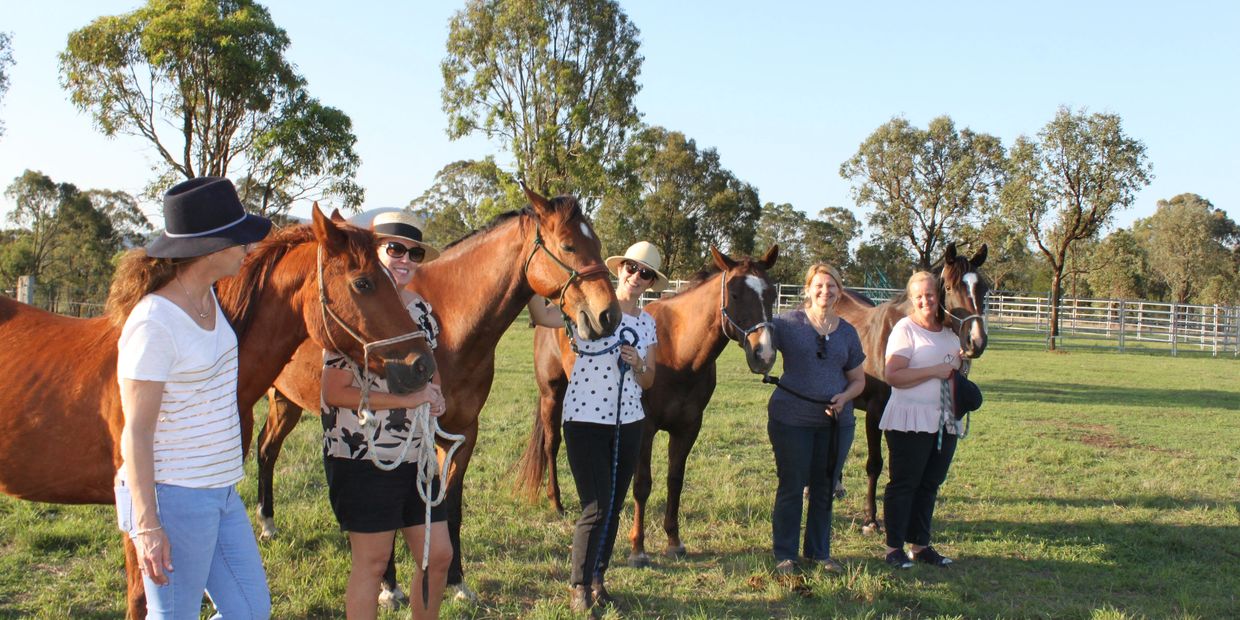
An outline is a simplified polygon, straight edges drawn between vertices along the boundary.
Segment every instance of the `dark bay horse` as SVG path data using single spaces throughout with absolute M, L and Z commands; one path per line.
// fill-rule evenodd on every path
M 621 313 L 601 257 L 601 245 L 574 197 L 562 196 L 549 200 L 529 190 L 530 207 L 499 216 L 486 227 L 450 244 L 437 259 L 420 266 L 409 286 L 430 302 L 441 327 L 436 354 L 447 410 L 438 422 L 445 431 L 466 435 L 466 442 L 454 455 L 446 500 L 454 555 L 447 582 L 469 597 L 473 595 L 464 587 L 460 537 L 463 479 L 477 439 L 480 412 L 492 386 L 496 347 L 501 337 L 535 293 L 557 302 L 585 334 L 596 337 L 614 332 Z M 259 514 L 266 527 L 274 527 L 272 482 L 274 465 L 285 437 L 295 428 L 303 410 L 318 412 L 320 399 L 321 343 L 306 343 L 275 382 L 269 415 L 260 435 L 257 457 L 260 471 Z
M 646 505 L 652 486 L 651 464 L 653 439 L 660 430 L 668 433 L 667 505 L 663 524 L 667 537 L 666 554 L 680 557 L 686 553 L 679 531 L 679 505 L 684 483 L 686 462 L 702 426 L 703 415 L 716 387 L 716 360 L 730 340 L 742 345 L 750 371 L 764 375 L 774 365 L 775 353 L 767 329 L 777 291 L 765 273 L 776 263 L 778 246 L 771 247 L 762 258 L 734 260 L 711 247 L 715 270 L 706 270 L 696 275 L 687 290 L 644 306 L 655 319 L 658 341 L 655 384 L 641 395 L 646 414 L 639 460 L 633 484 L 635 507 L 634 526 L 630 533 L 631 551 L 629 562 L 635 566 L 649 566 L 644 533 Z M 535 338 L 535 366 L 541 396 L 529 442 L 520 462 L 519 485 L 533 501 L 545 475 L 547 497 L 557 511 L 563 512 L 556 465 L 560 439 L 562 406 L 575 356 L 563 329 L 537 328 Z
M 86 319 L 58 316 L 0 296 L 0 398 L 0 491 L 21 499 L 59 503 L 113 504 L 113 477 L 121 462 L 119 441 L 123 423 L 116 372 L 118 328 L 105 317 Z M 376 256 L 373 235 L 324 217 L 316 206 L 312 224 L 279 231 L 262 242 L 246 258 L 238 275 L 218 283 L 218 298 L 239 339 L 238 400 L 244 450 L 253 432 L 252 408 L 304 339 L 339 344 L 349 356 L 362 360 L 364 344 L 353 337 L 372 343 L 417 331 Z M 373 356 L 372 371 L 402 377 L 407 389 L 419 389 L 434 373 L 434 360 L 424 338 L 402 341 Z M 145 617 L 145 598 L 132 544 L 125 536 L 129 618 Z
M 881 418 L 892 389 L 885 381 L 885 348 L 893 325 L 908 314 L 909 306 L 904 292 L 877 306 L 870 300 L 854 291 L 845 289 L 835 311 L 857 329 L 866 357 L 865 363 L 866 385 L 862 394 L 853 401 L 856 409 L 866 411 L 865 424 L 867 447 L 866 469 L 868 481 L 862 528 L 869 534 L 880 530 L 876 506 L 876 487 L 883 468 Z M 978 271 L 987 258 L 986 244 L 971 258 L 958 255 L 954 243 L 946 248 L 942 265 L 938 267 L 939 295 L 944 324 L 957 333 L 966 360 L 980 358 L 987 345 L 987 332 L 983 316 L 988 285 Z

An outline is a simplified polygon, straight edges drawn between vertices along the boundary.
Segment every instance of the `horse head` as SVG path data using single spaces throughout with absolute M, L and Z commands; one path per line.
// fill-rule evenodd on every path
M 621 312 L 610 281 L 610 274 L 601 257 L 601 244 L 575 198 L 565 194 L 549 200 L 523 185 L 531 204 L 535 225 L 533 246 L 524 261 L 525 278 L 535 293 L 558 303 L 561 310 L 575 325 L 578 333 L 588 340 L 611 335 L 619 325 Z
M 940 274 L 940 299 L 950 327 L 958 334 L 963 355 L 969 359 L 980 358 L 987 345 L 987 329 L 984 317 L 986 296 L 990 286 L 979 271 L 987 256 L 987 247 L 984 243 L 972 259 L 957 255 L 955 243 L 947 245 Z
M 777 294 L 775 287 L 766 274 L 778 259 L 778 245 L 772 245 L 761 259 L 747 258 L 734 260 L 711 245 L 710 249 L 715 265 L 721 270 L 720 300 L 721 328 L 725 336 L 739 343 L 745 352 L 746 360 L 751 371 L 757 374 L 766 374 L 772 369 L 776 356 L 768 328 Z
M 436 371 L 436 364 L 426 339 L 407 311 L 394 282 L 378 258 L 375 237 L 371 232 L 349 225 L 335 211 L 329 220 L 315 204 L 311 230 L 317 243 L 317 278 L 306 278 L 304 295 L 317 297 L 318 303 L 305 304 L 306 324 L 312 327 L 310 337 L 324 348 L 336 350 L 364 363 L 372 371 L 386 378 L 390 390 L 396 393 L 406 393 L 422 389 Z

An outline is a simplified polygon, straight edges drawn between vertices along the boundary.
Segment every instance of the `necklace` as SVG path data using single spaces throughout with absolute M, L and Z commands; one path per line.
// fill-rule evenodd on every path
M 829 335 L 838 319 L 835 315 L 829 318 L 826 315 L 819 319 L 814 313 L 808 312 L 806 313 L 814 327 L 825 336 Z
M 194 310 L 197 314 L 199 318 L 204 319 L 208 318 L 208 313 L 199 309 L 198 305 L 189 293 L 187 289 L 179 279 L 179 275 L 174 277 L 182 289 L 190 303 L 192 304 Z

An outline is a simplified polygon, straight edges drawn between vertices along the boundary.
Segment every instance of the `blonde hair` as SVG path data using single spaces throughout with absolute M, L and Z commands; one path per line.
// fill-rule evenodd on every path
M 923 282 L 930 282 L 932 286 L 936 288 L 936 296 L 939 283 L 939 278 L 934 273 L 927 271 L 921 270 L 912 274 L 907 281 L 905 289 L 905 299 L 912 299 L 912 289 L 914 285 Z M 939 299 L 939 306 L 936 310 L 936 317 L 939 322 L 942 322 L 944 318 L 943 300 Z M 909 314 L 913 311 L 910 307 Z
M 105 307 L 105 313 L 112 325 L 122 327 L 133 309 L 144 296 L 167 285 L 176 275 L 178 270 L 197 259 L 177 259 L 148 257 L 145 248 L 135 248 L 125 253 L 120 260 L 113 279 Z
M 807 308 L 811 306 L 811 300 L 809 294 L 810 285 L 813 279 L 819 275 L 826 275 L 833 279 L 842 292 L 844 287 L 843 281 L 838 270 L 832 265 L 822 262 L 815 262 L 808 269 L 805 276 L 802 292 L 803 302 L 803 307 Z

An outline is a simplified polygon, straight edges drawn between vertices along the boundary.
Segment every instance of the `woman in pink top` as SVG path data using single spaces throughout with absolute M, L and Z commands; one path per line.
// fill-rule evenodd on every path
M 952 563 L 930 546 L 931 521 L 939 487 L 945 479 L 956 447 L 957 431 L 954 415 L 942 405 L 942 385 L 960 364 L 959 338 L 943 324 L 943 310 L 939 299 L 937 278 L 931 273 L 923 271 L 912 274 L 906 286 L 909 314 L 893 326 L 885 353 L 885 379 L 893 389 L 880 423 L 888 445 L 889 478 L 884 495 L 884 518 L 886 533 L 886 562 L 894 568 L 910 568 L 914 560 L 941 567 Z M 904 548 L 906 542 L 911 546 L 907 554 Z

